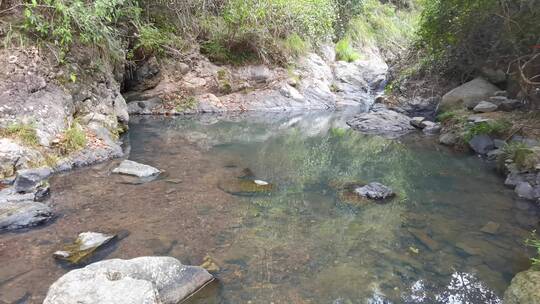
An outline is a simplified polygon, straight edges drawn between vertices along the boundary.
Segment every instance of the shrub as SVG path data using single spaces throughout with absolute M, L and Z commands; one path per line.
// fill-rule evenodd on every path
M 36 130 L 34 125 L 32 124 L 15 123 L 10 125 L 3 129 L 0 129 L 0 137 L 11 137 L 17 139 L 21 141 L 25 144 L 31 146 L 35 146 L 39 144 L 39 140 L 37 136 Z
M 349 38 L 342 38 L 336 45 L 336 59 L 344 61 L 351 62 L 358 60 L 360 56 L 354 49 L 351 45 L 350 40 Z
M 512 161 L 520 170 L 531 169 L 537 164 L 535 163 L 530 163 L 531 157 L 534 153 L 526 144 L 518 142 L 512 142 L 505 145 L 502 149 L 502 154 L 500 154 L 497 160 L 499 168 L 503 168 L 503 165 L 508 161 Z

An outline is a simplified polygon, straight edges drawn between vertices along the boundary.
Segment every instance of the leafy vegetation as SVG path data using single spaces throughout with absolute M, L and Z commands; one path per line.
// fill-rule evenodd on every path
M 0 137 L 9 137 L 17 139 L 21 141 L 25 144 L 31 146 L 35 146 L 39 144 L 39 139 L 38 139 L 35 126 L 32 124 L 16 123 L 12 123 L 14 124 L 9 125 L 5 128 L 0 130 Z
M 502 153 L 497 160 L 499 168 L 503 168 L 503 166 L 507 161 L 511 161 L 513 163 L 521 170 L 532 169 L 537 164 L 534 160 L 534 151 L 525 144 L 520 142 L 512 142 L 505 145 L 502 149 Z
M 531 232 L 530 237 L 525 240 L 525 244 L 530 247 L 534 248 L 536 251 L 536 257 L 531 258 L 532 264 L 537 267 L 540 266 L 540 240 L 537 235 L 535 230 Z
M 493 62 L 499 59 L 507 62 L 518 56 L 529 53 L 533 45 L 538 44 L 538 35 L 540 28 L 538 9 L 540 1 L 536 0 L 503 0 L 499 1 L 487 0 L 433 0 L 424 2 L 425 7 L 422 13 L 419 30 L 418 48 L 425 51 L 427 56 L 438 64 L 432 66 L 448 74 L 459 77 L 474 73 L 489 61 Z

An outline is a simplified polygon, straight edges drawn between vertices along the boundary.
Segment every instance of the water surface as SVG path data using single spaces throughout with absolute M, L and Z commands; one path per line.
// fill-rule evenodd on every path
M 52 203 L 59 216 L 54 222 L 40 229 L 0 235 L 0 299 L 9 304 L 23 298 L 23 303 L 41 303 L 49 285 L 68 270 L 54 261 L 50 254 L 83 231 L 119 232 L 125 237 L 103 251 L 95 258 L 131 258 L 144 255 L 172 255 L 187 264 L 199 265 L 209 255 L 220 268 L 215 274 L 220 283 L 190 301 L 199 303 L 498 303 L 512 276 L 528 267 L 530 253 L 522 242 L 536 226 L 537 210 L 531 203 L 516 201 L 512 191 L 503 187 L 503 182 L 491 166 L 473 156 L 451 152 L 419 134 L 394 140 L 360 134 L 347 128 L 343 113 L 312 113 L 304 115 L 208 116 L 185 118 L 134 118 L 128 140 L 129 159 L 151 165 L 167 171 L 160 179 L 136 186 L 121 176 L 109 174 L 119 161 L 112 161 L 52 178 Z M 379 181 L 394 188 L 399 196 L 385 204 L 353 202 L 339 194 L 339 185 Z M 267 195 L 239 196 L 224 192 L 220 186 L 244 176 L 248 168 L 254 178 L 273 183 L 274 191 Z M 487 223 L 498 228 L 485 233 Z

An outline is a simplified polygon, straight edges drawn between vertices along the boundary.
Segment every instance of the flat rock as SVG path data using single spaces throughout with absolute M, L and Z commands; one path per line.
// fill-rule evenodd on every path
M 486 101 L 481 101 L 479 104 L 474 107 L 473 111 L 479 113 L 485 113 L 492 112 L 496 111 L 498 107 L 496 104 Z
M 110 241 L 115 237 L 115 235 L 92 232 L 85 232 L 79 234 L 78 238 L 76 239 L 74 243 L 66 246 L 61 250 L 54 253 L 53 252 L 53 256 L 58 259 L 67 261 L 73 264 L 77 264 L 91 256 L 96 250 Z
M 377 107 L 371 112 L 359 114 L 347 122 L 350 127 L 358 131 L 369 134 L 383 135 L 389 137 L 397 137 L 410 132 L 415 129 L 410 123 L 410 118 L 403 114 L 388 109 L 384 107 Z
M 395 196 L 395 194 L 392 189 L 380 183 L 372 182 L 362 187 L 356 188 L 355 191 L 358 195 L 371 199 L 378 200 L 386 199 Z
M 115 173 L 134 176 L 141 178 L 150 177 L 159 175 L 161 171 L 153 167 L 135 162 L 130 160 L 125 160 L 120 163 L 119 167 L 115 168 L 112 172 Z
M 52 174 L 52 170 L 47 167 L 42 167 L 44 168 L 30 169 L 20 170 L 17 172 L 17 176 L 14 182 L 14 188 L 16 192 L 21 193 L 26 193 L 35 191 L 37 188 L 46 179 Z
M 408 231 L 420 242 L 432 251 L 436 251 L 436 250 L 440 249 L 440 244 L 434 240 L 423 230 L 419 229 L 409 228 Z
M 469 145 L 472 150 L 479 154 L 484 155 L 495 148 L 495 146 L 493 140 L 487 135 L 476 135 L 469 141 Z
M 83 268 L 70 271 L 55 282 L 49 289 L 44 304 L 71 304 L 75 303 L 96 304 L 175 304 L 179 303 L 205 286 L 215 279 L 203 267 L 182 265 L 177 259 L 170 257 L 140 257 L 129 260 L 114 259 L 93 263 Z
M 39 225 L 52 218 L 53 214 L 51 208 L 44 204 L 32 201 L 20 201 L 18 202 L 9 201 L 0 203 L 0 230 L 13 230 L 35 226 Z
M 504 294 L 504 304 L 540 304 L 540 271 L 529 270 L 522 272 L 518 273 L 512 280 L 510 285 Z

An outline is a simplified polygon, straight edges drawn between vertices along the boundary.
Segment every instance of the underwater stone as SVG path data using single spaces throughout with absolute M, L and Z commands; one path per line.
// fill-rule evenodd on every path
M 130 160 L 125 160 L 120 163 L 119 167 L 115 168 L 113 171 L 113 173 L 136 176 L 141 178 L 145 177 L 149 177 L 158 175 L 161 171 L 153 167 L 135 162 Z
M 359 195 L 367 198 L 376 200 L 380 200 L 388 198 L 393 197 L 395 194 L 392 189 L 380 183 L 374 182 L 373 183 L 369 183 L 369 184 L 359 188 L 355 189 L 355 192 Z
M 72 270 L 60 278 L 50 287 L 44 304 L 70 304 L 74 303 L 97 304 L 114 304 L 118 303 L 129 304 L 177 304 L 200 290 L 215 279 L 202 267 L 182 265 L 177 259 L 170 257 L 140 257 L 130 260 L 114 259 L 93 263 L 81 269 Z
M 81 262 L 91 256 L 96 250 L 104 245 L 114 238 L 115 238 L 115 235 L 111 235 L 93 232 L 85 232 L 80 234 L 73 244 L 65 246 L 63 250 L 54 252 L 53 256 L 58 259 L 67 261 L 73 264 L 77 264 Z
M 241 178 L 231 178 L 233 179 L 223 180 L 218 183 L 218 187 L 222 190 L 226 192 L 234 195 L 247 196 L 268 194 L 274 190 L 274 185 L 265 181 L 260 180 L 256 180 Z

